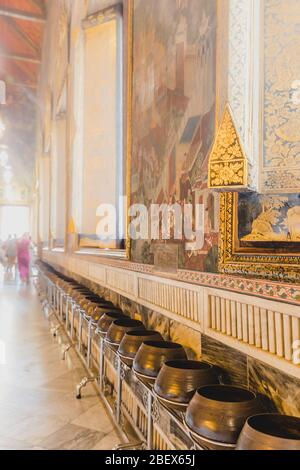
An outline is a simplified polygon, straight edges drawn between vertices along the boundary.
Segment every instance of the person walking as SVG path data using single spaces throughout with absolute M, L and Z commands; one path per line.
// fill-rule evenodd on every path
M 7 261 L 6 254 L 5 244 L 0 239 L 0 265 L 1 263 L 4 269 L 6 266 Z
M 18 266 L 20 277 L 22 282 L 29 282 L 30 272 L 30 249 L 31 243 L 30 239 L 29 234 L 25 233 L 18 242 L 17 247 L 17 252 Z
M 7 267 L 7 272 L 11 273 L 16 264 L 17 250 L 17 241 L 16 236 L 14 239 L 10 234 L 6 243 L 6 247 Z

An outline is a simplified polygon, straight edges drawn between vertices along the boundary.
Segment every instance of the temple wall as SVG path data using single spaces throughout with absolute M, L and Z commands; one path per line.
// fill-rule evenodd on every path
M 133 240 L 126 250 L 99 251 L 79 245 L 80 222 L 87 213 L 91 198 L 82 196 L 82 158 L 85 148 L 78 116 L 82 110 L 80 88 L 84 74 L 81 60 L 82 20 L 115 3 L 109 0 L 73 1 L 71 15 L 70 2 L 52 2 L 46 31 L 44 49 L 52 51 L 41 70 L 38 160 L 51 158 L 52 121 L 64 102 L 64 89 L 66 94 L 66 171 L 65 194 L 59 195 L 66 200 L 65 216 L 66 224 L 64 248 L 51 245 L 52 234 L 48 228 L 51 249 L 43 250 L 42 257 L 46 262 L 80 278 L 118 303 L 131 315 L 140 317 L 150 326 L 163 332 L 164 336 L 184 343 L 191 357 L 202 357 L 225 367 L 232 381 L 261 392 L 282 412 L 299 416 L 300 342 L 300 318 L 299 257 L 300 247 L 299 196 L 293 183 L 300 170 L 297 154 L 300 104 L 297 98 L 297 61 L 293 59 L 297 45 L 289 46 L 277 20 L 281 14 L 286 26 L 298 32 L 300 9 L 299 2 L 278 0 L 243 1 L 227 0 L 139 0 L 123 2 L 124 78 L 124 133 L 123 152 L 126 157 L 126 189 L 130 202 L 145 205 L 169 203 L 204 204 L 204 242 L 201 249 L 193 249 L 185 242 Z M 47 241 L 42 221 L 52 216 L 46 206 L 40 218 L 40 243 Z M 270 43 L 278 33 L 280 38 L 280 50 L 275 52 Z M 110 155 L 101 164 L 101 172 L 111 171 Z M 40 184 L 46 188 L 47 184 L 45 172 L 40 174 Z

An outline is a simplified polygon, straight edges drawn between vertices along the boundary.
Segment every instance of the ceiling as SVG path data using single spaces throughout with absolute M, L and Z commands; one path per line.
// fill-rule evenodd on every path
M 5 123 L 5 132 L 0 141 L 0 147 L 7 149 L 9 157 L 9 164 L 12 168 L 15 180 L 20 184 L 25 184 L 29 186 L 33 186 L 35 162 L 35 142 L 36 112 L 37 106 L 36 93 L 39 76 L 43 38 L 46 18 L 46 0 L 0 0 L 0 79 L 6 83 L 6 104 L 0 107 L 0 119 Z
M 8 86 L 23 86 L 35 88 L 37 84 L 38 77 L 44 27 L 46 15 L 46 5 L 44 0 L 0 0 L 0 79 L 5 80 Z

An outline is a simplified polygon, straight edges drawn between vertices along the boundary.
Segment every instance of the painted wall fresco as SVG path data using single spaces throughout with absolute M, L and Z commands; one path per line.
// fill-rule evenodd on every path
M 279 250 L 300 251 L 300 194 L 290 194 L 279 196 L 261 195 L 255 193 L 251 194 L 240 194 L 238 205 L 238 234 L 241 247 L 264 247 Z
M 217 268 L 218 220 L 218 195 L 211 193 L 207 188 L 208 155 L 213 142 L 215 131 L 216 91 L 216 39 L 217 5 L 215 0 L 165 0 L 161 3 L 154 0 L 136 0 L 134 6 L 134 26 L 133 119 L 133 145 L 131 189 L 132 193 L 132 203 L 144 203 L 148 208 L 151 203 L 199 202 L 205 204 L 205 244 L 201 251 L 186 251 L 180 246 L 179 267 L 215 272 Z M 142 241 L 132 241 L 132 259 L 139 262 L 153 263 L 153 243 Z
M 299 155 L 300 147 L 300 108 L 299 104 L 300 74 L 300 64 L 299 60 L 300 40 L 299 34 L 300 20 L 299 0 L 265 0 L 264 5 L 264 131 L 264 147 L 263 166 L 261 175 L 262 191 L 279 192 L 297 192 L 300 184 L 300 159 Z

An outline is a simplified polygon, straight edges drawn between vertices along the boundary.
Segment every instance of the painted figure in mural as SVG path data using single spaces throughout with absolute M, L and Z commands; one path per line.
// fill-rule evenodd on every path
M 18 242 L 17 248 L 18 270 L 19 268 L 20 277 L 22 282 L 29 282 L 30 270 L 30 253 L 31 241 L 29 236 L 26 232 Z
M 287 217 L 288 232 L 290 236 L 291 240 L 295 240 L 300 241 L 300 206 L 296 206 L 291 209 L 288 210 Z
M 250 196 L 239 195 L 239 231 L 241 241 L 252 242 L 266 241 L 269 242 L 300 242 L 300 208 L 298 195 L 268 196 L 254 193 Z

